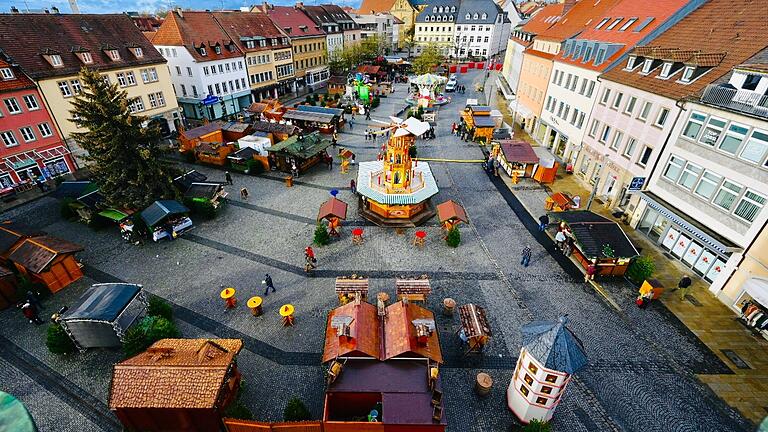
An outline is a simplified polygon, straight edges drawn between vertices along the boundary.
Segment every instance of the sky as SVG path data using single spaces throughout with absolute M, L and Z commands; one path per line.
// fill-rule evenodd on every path
M 176 1 L 162 0 L 135 0 L 131 1 L 97 0 L 77 0 L 81 13 L 116 13 L 128 11 L 148 11 L 152 12 L 156 10 L 179 6 L 185 9 L 205 10 L 234 9 L 253 4 L 260 4 L 264 1 L 247 0 L 180 0 Z M 72 13 L 68 0 L 0 0 L 0 12 L 9 13 L 12 5 L 21 10 L 39 10 L 56 6 L 63 13 Z M 343 6 L 351 6 L 357 9 L 361 0 L 304 0 L 304 4 L 312 4 L 331 3 Z M 296 0 L 273 0 L 268 3 L 279 5 L 294 5 Z

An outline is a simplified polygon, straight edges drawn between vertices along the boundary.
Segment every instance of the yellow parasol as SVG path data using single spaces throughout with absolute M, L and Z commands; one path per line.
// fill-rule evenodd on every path
M 234 288 L 230 287 L 223 289 L 220 294 L 220 297 L 225 300 L 231 298 L 235 295 L 236 291 Z
M 279 313 L 282 317 L 287 317 L 293 315 L 294 311 L 295 310 L 293 305 L 289 304 L 285 304 L 280 308 Z
M 247 302 L 247 307 L 253 309 L 258 307 L 262 304 L 263 300 L 262 297 L 256 296 L 250 298 Z

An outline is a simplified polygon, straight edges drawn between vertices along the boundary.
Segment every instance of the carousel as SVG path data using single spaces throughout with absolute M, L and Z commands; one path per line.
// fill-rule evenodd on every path
M 409 79 L 409 83 L 417 89 L 417 93 L 412 93 L 406 98 L 406 102 L 412 105 L 426 108 L 431 106 L 447 104 L 451 99 L 442 95 L 439 91 L 445 86 L 447 79 L 441 76 L 432 74 L 424 74 Z
M 386 145 L 384 152 L 378 156 L 380 160 L 359 163 L 357 182 L 357 188 L 361 201 L 359 208 L 362 216 L 380 226 L 412 227 L 422 224 L 436 213 L 430 202 L 430 198 L 439 192 L 437 184 L 428 164 L 424 162 L 412 161 L 409 150 L 417 137 L 429 129 L 429 125 L 414 118 L 404 120 L 390 116 L 392 134 Z

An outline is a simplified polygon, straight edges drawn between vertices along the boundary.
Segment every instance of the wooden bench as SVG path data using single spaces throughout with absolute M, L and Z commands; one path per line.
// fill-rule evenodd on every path
M 426 298 L 431 292 L 431 286 L 429 280 L 425 278 L 421 278 L 419 279 L 396 279 L 395 283 L 398 300 L 405 298 L 409 301 L 426 303 Z

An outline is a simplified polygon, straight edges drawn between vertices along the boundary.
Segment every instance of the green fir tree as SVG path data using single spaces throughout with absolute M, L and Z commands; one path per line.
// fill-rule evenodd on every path
M 159 131 L 155 126 L 144 127 L 147 117 L 131 115 L 129 107 L 133 101 L 128 98 L 126 92 L 118 89 L 117 84 L 108 84 L 99 73 L 84 68 L 79 75 L 83 90 L 72 103 L 72 121 L 85 131 L 72 134 L 77 144 L 88 152 L 86 159 L 93 179 L 98 186 L 108 205 L 120 208 L 143 209 L 157 199 L 175 198 L 176 192 L 171 181 L 175 173 L 173 168 L 160 160 Z
M 330 236 L 325 225 L 321 223 L 318 223 L 315 231 L 313 241 L 315 245 L 322 246 L 327 245 L 330 241 Z
M 76 348 L 72 340 L 59 323 L 53 323 L 48 327 L 47 331 L 46 346 L 51 353 L 58 354 L 68 354 L 74 352 Z
M 458 247 L 461 241 L 460 231 L 459 231 L 458 227 L 454 227 L 450 229 L 447 235 L 446 240 L 447 245 L 451 247 Z

